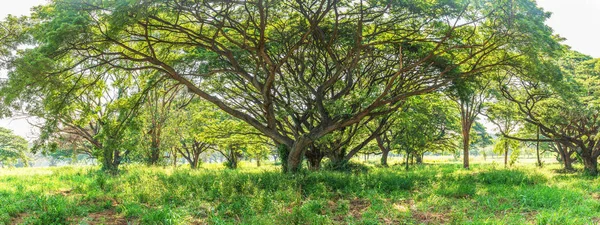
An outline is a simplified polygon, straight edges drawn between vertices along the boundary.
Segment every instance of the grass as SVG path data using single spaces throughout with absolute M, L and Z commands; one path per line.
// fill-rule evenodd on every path
M 204 165 L 201 170 L 154 168 L 138 166 L 124 166 L 122 175 L 114 177 L 98 172 L 96 167 L 33 168 L 0 170 L 0 224 L 367 224 L 600 224 L 600 178 L 591 178 L 576 174 L 558 174 L 559 165 L 548 165 L 542 169 L 522 165 L 509 170 L 498 169 L 492 164 L 474 164 L 471 170 L 462 170 L 458 164 L 438 164 L 415 166 L 407 172 L 401 167 L 381 168 L 371 167 L 368 172 L 358 174 L 322 171 L 288 175 L 281 174 L 275 166 L 252 168 L 248 165 L 237 171 L 226 170 L 218 165 Z

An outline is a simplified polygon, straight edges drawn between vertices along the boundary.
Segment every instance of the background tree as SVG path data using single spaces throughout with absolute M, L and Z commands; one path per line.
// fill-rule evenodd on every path
M 452 106 L 449 100 L 439 94 L 435 93 L 422 96 L 418 96 L 408 99 L 402 109 L 391 116 L 389 126 L 377 138 L 378 145 L 382 150 L 382 152 L 388 152 L 393 150 L 405 153 L 405 158 L 406 168 L 408 168 L 409 161 L 412 157 L 416 158 L 417 163 L 422 163 L 423 156 L 425 152 L 436 152 L 445 151 L 457 147 L 453 143 L 454 137 L 457 133 L 458 123 L 457 113 Z M 387 164 L 387 158 L 382 157 L 382 165 Z
M 4 128 L 0 127 L 0 164 L 2 167 L 7 166 L 12 166 L 20 160 L 26 167 L 28 164 L 29 158 L 26 154 L 29 149 L 29 143 L 24 138 L 14 134 L 11 130 Z
M 167 121 L 175 109 L 176 110 L 185 110 L 180 107 L 171 106 L 177 97 L 182 97 L 181 94 L 182 85 L 176 85 L 171 82 L 162 82 L 157 84 L 155 88 L 149 90 L 143 105 L 138 117 L 141 117 L 143 125 L 142 132 L 144 139 L 143 143 L 147 143 L 148 146 L 144 146 L 147 162 L 150 165 L 157 165 L 161 160 L 165 154 L 172 146 L 163 144 L 165 143 L 169 143 L 169 139 L 175 137 L 167 137 L 163 134 Z
M 471 130 L 478 116 L 483 111 L 484 103 L 490 99 L 489 87 L 491 82 L 489 78 L 480 77 L 479 79 L 471 79 L 467 80 L 463 79 L 456 79 L 454 86 L 450 89 L 449 96 L 455 102 L 460 114 L 460 120 L 462 141 L 463 153 L 463 168 L 469 168 L 469 160 L 471 141 Z
M 540 83 L 540 74 L 550 71 L 537 67 L 522 71 L 515 71 L 520 75 L 519 79 L 515 78 L 518 85 L 505 86 L 501 89 L 504 97 L 518 105 L 519 110 L 524 116 L 524 121 L 539 127 L 541 134 L 549 138 L 543 141 L 558 141 L 563 145 L 574 149 L 577 154 L 583 161 L 586 173 L 597 176 L 597 162 L 600 152 L 597 136 L 600 126 L 598 119 L 597 97 L 598 77 L 597 60 L 587 60 L 578 53 L 568 52 L 563 58 L 564 62 L 559 61 L 560 71 L 565 79 L 555 79 L 553 83 Z
M 9 79 L 2 87 L 2 96 L 5 103 L 28 115 L 43 119 L 40 128 L 40 135 L 34 144 L 34 151 L 41 149 L 60 140 L 65 135 L 76 135 L 86 140 L 92 148 L 91 152 L 93 156 L 101 160 L 103 169 L 112 173 L 116 173 L 121 160 L 138 147 L 140 134 L 138 121 L 134 120 L 145 98 L 146 93 L 156 82 L 151 74 L 135 72 L 112 71 L 103 67 L 98 67 L 94 70 L 74 71 L 67 73 L 53 73 L 43 76 L 38 74 L 51 72 L 54 65 L 50 62 L 37 64 L 32 61 L 39 59 L 37 55 L 30 50 L 24 50 L 23 57 L 12 61 L 13 69 L 9 74 Z
M 472 139 L 471 148 L 473 149 L 477 149 L 484 158 L 485 161 L 487 156 L 486 148 L 491 145 L 493 144 L 493 138 L 487 131 L 485 125 L 477 121 L 475 121 L 473 128 L 474 135 L 470 135 L 472 136 L 471 141 Z
M 498 138 L 494 147 L 494 151 L 495 153 L 504 155 L 504 165 L 506 168 L 509 164 L 509 159 L 508 154 L 510 149 L 512 149 L 511 159 L 518 157 L 518 150 L 519 142 L 508 138 L 505 136 L 519 136 L 515 135 L 519 130 L 522 120 L 518 111 L 517 105 L 512 102 L 501 99 L 489 104 L 484 114 L 492 124 L 494 124 L 499 132 L 502 136 Z M 515 161 L 511 161 L 511 166 Z

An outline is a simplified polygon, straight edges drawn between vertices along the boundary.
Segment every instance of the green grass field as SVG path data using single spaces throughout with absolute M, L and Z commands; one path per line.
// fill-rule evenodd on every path
M 475 164 L 471 170 L 462 170 L 458 164 L 439 163 L 412 167 L 408 172 L 401 166 L 386 168 L 370 167 L 369 172 L 355 173 L 327 172 L 307 172 L 295 175 L 282 175 L 276 166 L 253 167 L 248 164 L 238 171 L 225 170 L 219 165 L 205 165 L 199 170 L 124 166 L 121 176 L 112 177 L 97 171 L 95 167 L 0 169 L 0 224 L 600 224 L 600 178 L 591 178 L 576 173 L 564 174 L 559 172 L 557 164 L 546 165 L 543 169 L 523 165 L 507 170 L 496 164 Z

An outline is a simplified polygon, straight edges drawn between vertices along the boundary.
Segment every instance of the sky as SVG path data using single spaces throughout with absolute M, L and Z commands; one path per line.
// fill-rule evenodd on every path
M 546 24 L 553 28 L 554 32 L 567 39 L 564 43 L 570 46 L 575 50 L 591 56 L 595 58 L 600 58 L 600 0 L 538 0 L 538 5 L 542 7 L 546 11 L 553 12 L 551 17 Z
M 546 22 L 555 32 L 566 39 L 565 44 L 569 45 L 575 50 L 596 58 L 600 58 L 600 0 L 538 0 L 538 5 L 546 11 L 552 12 L 552 17 Z M 0 10 L 0 18 L 5 18 L 9 13 L 16 16 L 27 15 L 31 7 L 46 3 L 48 0 L 0 0 L 1 5 Z M 17 119 L 13 118 L 0 120 L 0 126 L 14 130 L 16 134 L 23 136 L 30 140 L 35 138 L 35 133 L 26 119 Z

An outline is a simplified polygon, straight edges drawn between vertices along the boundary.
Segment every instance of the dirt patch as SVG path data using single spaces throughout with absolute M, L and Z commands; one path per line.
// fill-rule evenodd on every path
M 113 225 L 127 225 L 128 221 L 124 218 L 123 217 L 118 215 L 114 210 L 107 210 L 99 212 L 94 212 L 87 215 L 86 217 L 75 220 L 74 222 L 78 224 L 82 222 L 84 222 L 87 224 L 94 225 L 98 224 Z
M 598 200 L 600 200 L 600 193 L 591 193 L 592 198 Z
M 57 192 L 57 194 L 59 194 L 63 196 L 67 196 L 71 194 L 72 193 L 72 189 L 59 189 Z
M 21 214 L 17 214 L 17 216 L 11 218 L 11 220 L 9 224 L 22 224 L 29 215 L 28 213 L 19 213 Z
M 450 220 L 449 216 L 445 213 L 431 212 L 430 212 L 417 211 L 413 212 L 413 218 L 420 224 L 444 224 L 449 222 Z
M 524 212 L 520 214 L 523 215 L 530 225 L 531 224 L 536 224 L 537 217 L 538 213 L 537 211 L 527 211 L 529 212 Z
M 349 209 L 349 213 L 357 220 L 361 218 L 364 211 L 370 206 L 370 202 L 368 200 L 355 198 L 355 199 L 350 200 Z
M 73 189 L 60 189 L 51 193 L 51 194 L 56 195 L 60 195 L 64 197 L 75 196 L 83 196 L 83 194 L 79 193 L 75 193 L 74 194 Z
M 393 204 L 394 209 L 395 209 L 400 212 L 403 213 L 411 211 L 417 211 L 417 208 L 415 204 L 414 200 L 410 199 L 411 200 L 404 200 Z

